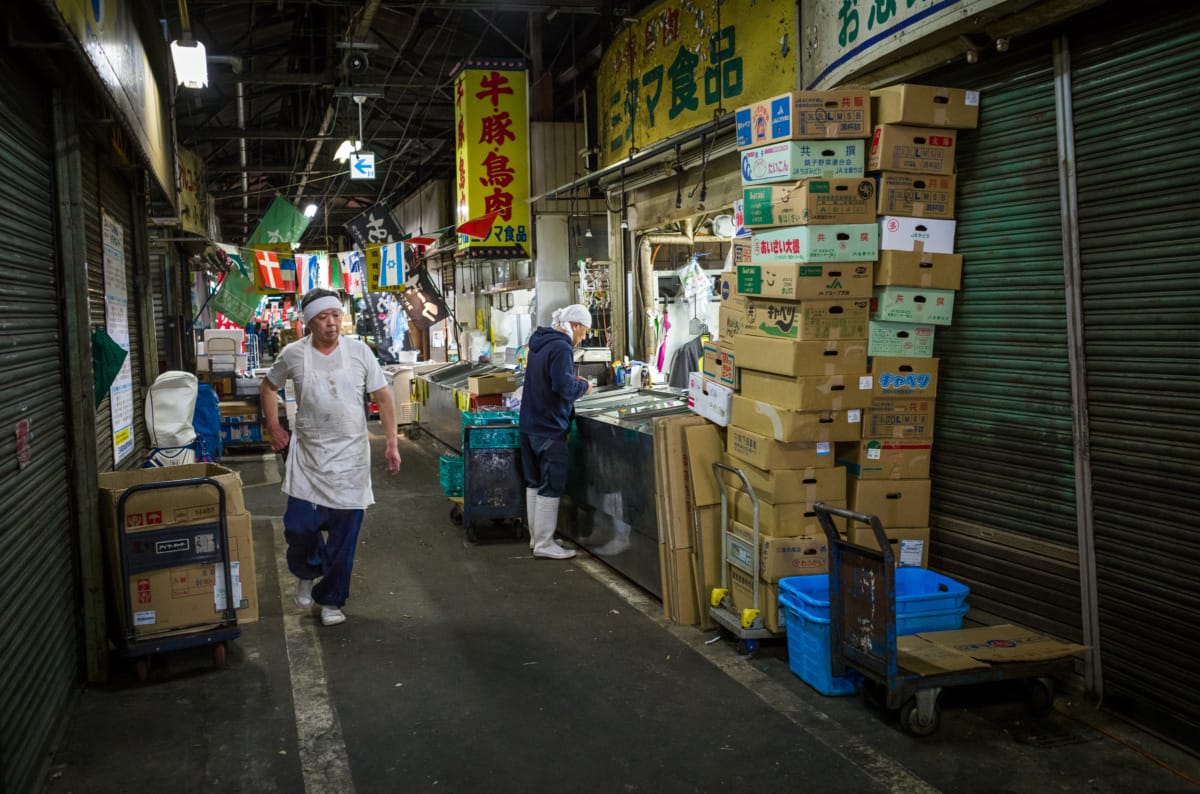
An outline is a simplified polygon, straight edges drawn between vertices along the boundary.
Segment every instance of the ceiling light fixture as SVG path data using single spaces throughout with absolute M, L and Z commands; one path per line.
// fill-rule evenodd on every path
M 347 162 L 351 154 L 359 152 L 362 147 L 362 142 L 358 140 L 347 139 L 342 142 L 333 156 L 335 161 L 340 162 Z
M 186 0 L 179 0 L 179 6 L 181 29 L 181 39 L 171 42 L 170 49 L 178 83 L 184 87 L 196 89 L 206 87 L 208 83 L 206 50 L 202 43 L 193 40 Z
M 309 203 L 304 210 L 304 214 L 306 218 L 313 218 L 317 214 L 319 207 L 314 203 Z

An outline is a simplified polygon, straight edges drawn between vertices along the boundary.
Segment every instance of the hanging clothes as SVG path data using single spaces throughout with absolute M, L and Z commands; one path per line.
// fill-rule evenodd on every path
M 700 362 L 703 356 L 703 340 L 701 336 L 696 336 L 680 347 L 672 357 L 668 383 L 671 387 L 688 388 L 689 373 L 699 371 Z

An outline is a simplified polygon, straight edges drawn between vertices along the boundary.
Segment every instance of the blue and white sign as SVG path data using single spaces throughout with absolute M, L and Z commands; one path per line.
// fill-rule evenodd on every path
M 353 180 L 374 180 L 376 172 L 375 157 L 374 153 L 366 152 L 359 152 L 350 154 L 350 178 Z

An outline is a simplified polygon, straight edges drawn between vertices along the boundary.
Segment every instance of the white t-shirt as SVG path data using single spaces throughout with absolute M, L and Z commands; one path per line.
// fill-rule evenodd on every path
M 292 379 L 297 406 L 302 398 L 302 386 L 304 379 L 304 346 L 310 344 L 312 337 L 306 337 L 284 347 L 266 376 L 277 389 L 282 389 L 288 379 Z M 364 393 L 373 392 L 388 385 L 386 376 L 369 346 L 360 340 L 341 337 L 337 343 L 343 349 L 347 363 L 359 372 Z M 311 357 L 317 370 L 324 368 L 333 369 L 340 358 L 332 355 L 325 355 L 314 349 Z

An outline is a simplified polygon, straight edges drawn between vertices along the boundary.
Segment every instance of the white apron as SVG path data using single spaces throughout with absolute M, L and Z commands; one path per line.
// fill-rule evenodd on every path
M 363 400 L 363 383 L 350 366 L 342 342 L 329 356 L 337 358 L 335 369 L 316 371 L 313 360 L 322 354 L 314 352 L 309 338 L 304 345 L 304 373 L 293 430 L 293 441 L 287 457 L 284 492 L 292 497 L 327 507 L 343 509 L 362 509 L 373 503 L 370 470 L 370 451 Z

